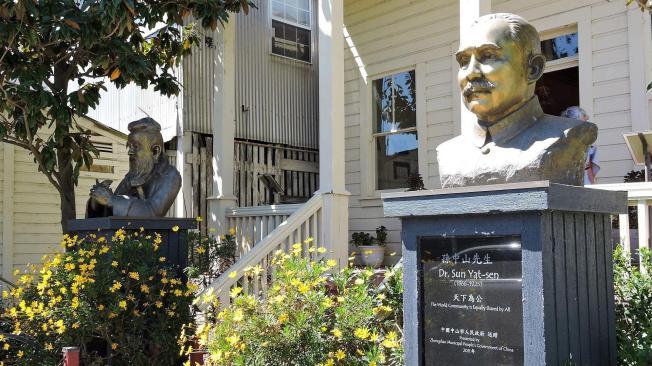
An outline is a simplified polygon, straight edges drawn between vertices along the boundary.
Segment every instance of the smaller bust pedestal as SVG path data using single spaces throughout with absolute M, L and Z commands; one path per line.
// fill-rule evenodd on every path
M 385 216 L 401 218 L 404 268 L 404 323 L 406 366 L 457 365 L 561 365 L 569 361 L 578 365 L 616 365 L 611 228 L 610 214 L 626 213 L 626 192 L 612 192 L 540 182 L 521 183 L 388 194 L 383 195 Z
M 138 218 L 140 217 L 113 217 L 106 217 L 71 220 L 68 223 L 68 227 L 71 233 L 76 234 L 81 238 L 93 234 L 100 236 L 111 237 L 118 229 L 123 229 L 129 232 L 140 232 L 141 226 L 144 230 L 144 234 L 154 236 L 155 233 L 161 234 L 162 242 L 159 251 L 160 255 L 166 257 L 168 264 L 175 266 L 182 270 L 187 266 L 188 250 L 188 229 L 197 229 L 197 223 L 194 219 L 178 218 L 156 217 Z M 178 230 L 173 230 L 177 226 Z

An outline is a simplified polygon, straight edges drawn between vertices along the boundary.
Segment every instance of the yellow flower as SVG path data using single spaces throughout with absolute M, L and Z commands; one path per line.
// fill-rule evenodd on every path
M 177 289 L 174 290 L 174 295 L 176 296 L 180 296 L 184 293 L 181 290 Z
M 279 323 L 283 323 L 287 321 L 289 317 L 288 316 L 286 313 L 284 313 L 279 316 L 278 321 Z
M 159 262 L 165 262 L 166 261 L 166 257 L 159 257 Z
M 116 343 L 112 343 L 111 346 L 112 350 L 116 350 L 118 348 L 118 344 Z
M 336 356 L 337 360 L 341 360 L 345 358 L 346 355 L 344 351 L 340 349 L 339 348 L 335 354 L 335 358 Z
M 68 271 L 74 270 L 75 268 L 75 264 L 71 263 L 68 263 L 64 265 L 64 269 Z
M 234 287 L 230 292 L 230 297 L 233 298 L 237 297 L 242 291 L 242 288 L 240 287 Z
M 354 335 L 358 338 L 363 340 L 367 339 L 370 335 L 369 330 L 365 328 L 358 328 L 354 331 Z
M 99 304 L 101 305 L 98 305 L 97 309 L 100 311 L 102 311 L 106 308 L 105 307 L 103 304 Z
M 202 222 L 203 220 L 201 216 L 198 216 L 196 219 L 197 222 Z
M 99 254 L 104 254 L 108 252 L 109 251 L 109 247 L 107 246 L 102 246 L 99 251 Z
M 179 226 L 178 225 L 174 225 L 176 226 L 172 227 L 172 231 L 174 232 L 177 232 L 179 230 Z
M 123 300 L 119 302 L 119 307 L 126 310 L 127 306 L 127 302 L 124 300 Z
M 196 253 L 198 254 L 202 254 L 206 252 L 206 249 L 203 247 L 197 247 L 195 250 Z
M 140 287 L 141 292 L 145 293 L 149 293 L 149 287 L 147 285 L 143 284 Z
M 232 279 L 236 277 L 237 276 L 237 272 L 235 271 L 233 271 L 229 273 L 228 277 Z
M 24 352 L 21 350 L 20 349 L 17 353 L 18 358 L 22 358 L 24 356 Z
M 241 338 L 237 335 L 231 335 L 233 336 L 226 337 L 227 342 L 232 346 L 236 345 L 240 339 Z
M 334 328 L 331 332 L 337 339 L 341 339 L 342 337 L 342 333 L 338 328 Z
M 137 280 L 139 280 L 140 279 L 139 274 L 138 272 L 129 272 L 128 276 L 132 279 Z
M 230 228 L 229 231 L 229 235 L 233 236 L 237 233 L 236 232 L 235 228 Z
M 377 365 L 376 361 L 370 361 L 369 364 L 369 366 L 377 366 Z
M 322 305 L 326 308 L 329 308 L 333 306 L 333 301 L 329 298 L 327 298 L 322 301 Z
M 334 366 L 334 360 L 330 358 L 329 358 L 324 365 L 325 366 Z
M 162 309 L 163 303 L 160 301 L 156 301 L 155 304 L 156 307 L 160 309 L 161 307 Z
M 379 340 L 379 336 L 377 332 L 376 334 L 375 332 L 371 334 L 370 339 L 373 342 L 377 342 Z
M 8 343 L 4 343 L 3 346 L 3 350 L 5 350 L 5 351 L 10 349 L 10 345 Z
M 327 249 L 323 247 L 320 247 L 317 249 L 318 253 L 322 254 L 327 252 Z
M 244 317 L 244 314 L 242 310 L 240 309 L 236 309 L 233 315 L 233 320 L 236 322 L 242 321 Z
M 299 284 L 298 289 L 301 294 L 305 294 L 310 290 L 310 286 L 304 283 L 300 283 L 302 284 Z
M 45 349 L 48 350 L 53 350 L 54 347 L 53 346 L 51 343 L 47 343 L 45 346 Z
M 118 262 L 116 261 L 112 261 L 111 265 L 112 267 L 116 267 L 118 266 Z
M 333 260 L 334 259 L 329 259 L 326 263 L 328 267 L 335 267 L 337 265 L 337 261 Z

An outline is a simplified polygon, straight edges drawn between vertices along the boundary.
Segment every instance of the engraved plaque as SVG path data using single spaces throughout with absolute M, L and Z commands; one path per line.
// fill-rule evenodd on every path
M 421 311 L 423 362 L 424 366 L 455 365 L 524 365 L 522 291 L 522 261 L 520 236 L 489 237 L 426 237 L 419 240 L 421 288 Z

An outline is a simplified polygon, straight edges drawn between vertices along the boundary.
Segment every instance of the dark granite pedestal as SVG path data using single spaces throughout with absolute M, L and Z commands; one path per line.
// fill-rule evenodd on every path
M 71 233 L 79 235 L 79 237 L 85 237 L 90 234 L 111 237 L 117 230 L 122 228 L 127 231 L 140 231 L 141 226 L 144 229 L 145 235 L 153 235 L 157 233 L 161 235 L 162 241 L 159 251 L 160 255 L 166 257 L 168 263 L 175 266 L 182 270 L 187 266 L 188 252 L 188 229 L 197 229 L 197 223 L 195 219 L 158 217 L 149 217 L 145 218 L 131 217 L 114 217 L 107 217 L 72 220 L 68 221 L 68 227 Z M 176 231 L 172 228 L 179 227 Z
M 611 228 L 610 214 L 626 213 L 626 193 L 604 191 L 540 182 L 521 183 L 387 194 L 383 195 L 385 216 L 401 218 L 404 268 L 404 296 L 405 352 L 407 366 L 458 365 L 616 365 Z

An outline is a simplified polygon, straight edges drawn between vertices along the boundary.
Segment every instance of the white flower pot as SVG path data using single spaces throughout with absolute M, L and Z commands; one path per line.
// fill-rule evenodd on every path
M 369 246 L 358 246 L 354 248 L 355 253 L 355 260 L 356 264 L 376 268 L 382 266 L 384 259 L 385 247 L 376 245 L 371 245 Z

